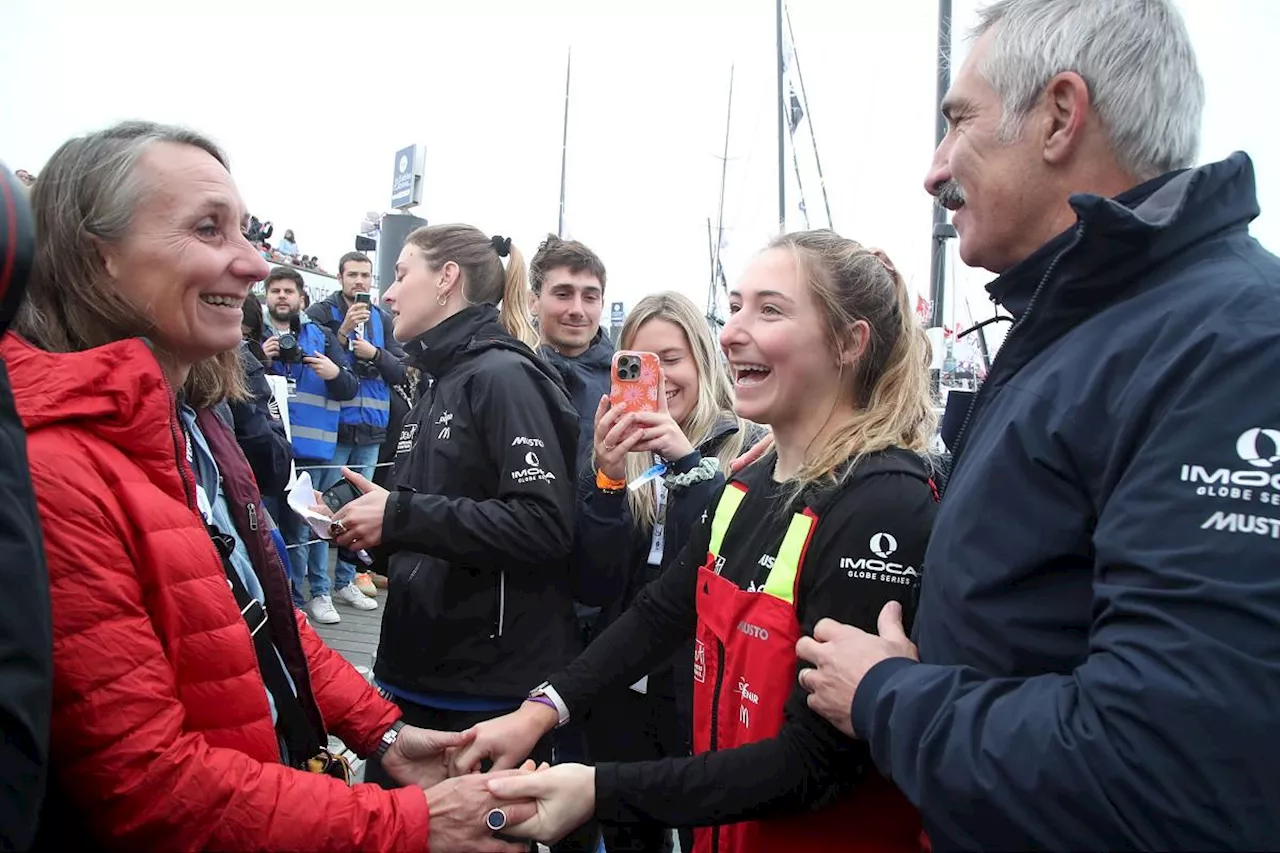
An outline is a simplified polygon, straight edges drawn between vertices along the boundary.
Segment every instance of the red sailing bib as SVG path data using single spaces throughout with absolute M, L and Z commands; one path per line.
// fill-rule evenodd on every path
M 730 524 L 748 491 L 743 484 L 731 481 L 716 506 L 706 564 L 700 568 L 697 585 L 697 628 L 694 652 L 694 749 L 696 753 L 731 748 L 778 736 L 784 722 L 784 709 L 797 677 L 796 645 L 801 633 L 794 603 L 806 551 L 819 519 L 810 509 L 793 517 L 762 589 L 749 592 L 721 576 L 723 543 Z M 916 811 L 897 789 L 872 768 L 852 792 L 818 811 L 791 817 L 748 822 L 695 830 L 694 853 L 815 853 L 861 851 L 920 852 L 921 829 Z

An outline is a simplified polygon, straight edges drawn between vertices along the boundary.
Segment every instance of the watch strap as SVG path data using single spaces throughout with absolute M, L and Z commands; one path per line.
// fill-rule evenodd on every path
M 384 733 L 381 738 L 375 754 L 377 758 L 381 759 L 396 741 L 400 732 L 404 728 L 405 724 L 402 720 L 396 720 Z
M 538 701 L 544 704 L 548 704 L 556 710 L 558 717 L 557 728 L 564 726 L 569 722 L 570 716 L 569 710 L 563 700 L 555 689 L 549 682 L 545 682 L 532 690 L 527 698 L 531 701 Z

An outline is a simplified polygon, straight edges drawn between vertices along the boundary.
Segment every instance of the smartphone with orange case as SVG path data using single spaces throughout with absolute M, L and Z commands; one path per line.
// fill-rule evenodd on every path
M 612 377 L 610 393 L 610 407 L 621 407 L 624 413 L 641 411 L 656 412 L 659 408 L 659 390 L 661 369 L 659 357 L 655 353 L 623 350 L 615 353 L 612 363 Z

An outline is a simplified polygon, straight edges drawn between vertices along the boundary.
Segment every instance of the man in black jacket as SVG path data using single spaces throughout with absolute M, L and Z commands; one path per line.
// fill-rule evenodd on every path
M 40 530 L 28 468 L 24 431 L 13 404 L 7 374 L 0 362 L 0 554 L 0 567 L 5 593 L 0 604 L 0 850 L 25 850 L 32 844 L 45 787 L 52 680 L 52 635 L 48 582 Z M 23 186 L 0 164 L 0 335 L 6 330 L 21 299 L 32 257 L 34 232 Z M 12 233 L 18 238 L 12 243 L 5 238 Z
M 1009 0 L 983 11 L 977 40 L 942 107 L 952 127 L 935 156 L 926 187 L 955 214 L 962 259 L 1001 274 L 987 289 L 1017 320 L 951 447 L 955 461 L 927 552 L 913 646 L 891 616 L 881 616 L 879 636 L 827 622 L 801 643 L 801 656 L 819 665 L 801 676 L 816 710 L 868 742 L 877 765 L 919 808 L 934 849 L 1060 849 L 1251 850 L 1280 848 L 1280 571 L 1280 283 L 1280 261 L 1249 236 L 1248 223 L 1259 214 L 1252 164 L 1243 152 L 1194 170 L 1204 91 L 1187 32 L 1172 0 Z

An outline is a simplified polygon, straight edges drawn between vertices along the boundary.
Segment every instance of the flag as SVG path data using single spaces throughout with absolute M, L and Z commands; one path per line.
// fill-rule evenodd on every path
M 789 85 L 790 98 L 789 101 L 790 133 L 794 134 L 801 121 L 804 117 L 804 111 L 800 101 L 796 94 L 794 87 Z
M 916 316 L 922 324 L 927 324 L 930 318 L 930 306 L 928 301 L 922 296 L 918 294 L 915 309 Z

